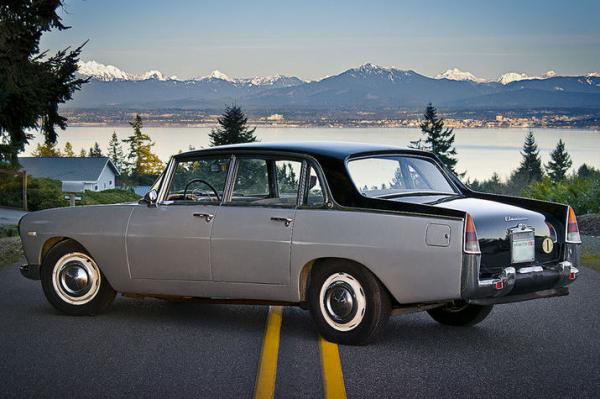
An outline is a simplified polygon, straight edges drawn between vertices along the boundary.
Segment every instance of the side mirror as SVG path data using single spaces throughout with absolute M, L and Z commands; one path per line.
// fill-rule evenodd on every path
M 144 195 L 143 200 L 145 202 L 150 206 L 153 205 L 155 205 L 158 198 L 158 195 L 156 190 L 152 189 Z

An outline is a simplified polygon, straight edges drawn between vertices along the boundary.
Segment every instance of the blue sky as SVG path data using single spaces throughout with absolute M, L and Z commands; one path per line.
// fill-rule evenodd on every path
M 529 0 L 513 1 L 325 1 L 253 1 L 65 0 L 64 22 L 72 27 L 69 31 L 47 33 L 43 38 L 41 47 L 52 50 L 78 45 L 89 38 L 81 59 L 115 65 L 128 72 L 137 73 L 152 69 L 183 78 L 205 75 L 215 68 L 235 78 L 278 73 L 316 79 L 368 62 L 380 65 L 409 69 L 431 76 L 453 67 L 471 72 L 480 77 L 492 79 L 509 70 L 537 76 L 550 69 L 566 75 L 600 72 L 600 1 Z

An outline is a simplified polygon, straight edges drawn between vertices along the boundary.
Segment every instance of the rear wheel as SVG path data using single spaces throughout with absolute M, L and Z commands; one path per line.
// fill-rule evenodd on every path
M 76 242 L 71 240 L 66 240 L 53 247 L 44 259 L 41 270 L 41 281 L 44 292 L 49 302 L 57 309 L 69 315 L 92 315 L 100 313 L 107 309 L 115 298 L 116 293 L 110 285 L 94 260 L 84 248 Z
M 323 337 L 332 342 L 355 345 L 365 344 L 373 340 L 384 327 L 390 315 L 390 299 L 388 293 L 375 276 L 366 269 L 355 263 L 340 261 L 329 261 L 316 267 L 311 274 L 311 282 L 309 290 L 309 299 L 311 312 L 319 331 Z
M 492 311 L 493 305 L 482 305 L 468 304 L 464 302 L 454 302 L 450 304 L 439 308 L 432 309 L 427 311 L 434 320 L 442 324 L 456 326 L 473 326 L 484 320 L 490 313 Z

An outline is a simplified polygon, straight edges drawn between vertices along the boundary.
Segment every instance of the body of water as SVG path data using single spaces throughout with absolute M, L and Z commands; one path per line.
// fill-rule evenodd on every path
M 457 170 L 461 172 L 466 171 L 467 177 L 481 179 L 490 177 L 494 171 L 504 178 L 519 165 L 521 158 L 520 151 L 528 129 L 457 129 L 455 141 L 458 161 Z M 413 141 L 421 137 L 420 129 L 397 128 L 263 128 L 256 131 L 257 137 L 264 142 L 309 141 L 345 141 L 386 144 L 406 147 Z M 573 161 L 573 169 L 578 168 L 583 162 L 600 169 L 600 132 L 587 130 L 565 129 L 545 129 L 537 128 L 534 132 L 543 162 L 547 162 L 559 138 L 564 141 Z M 153 149 L 163 161 L 167 161 L 170 156 L 180 151 L 187 151 L 190 146 L 197 148 L 209 147 L 209 128 L 161 127 L 146 127 L 142 130 L 149 135 L 155 143 Z M 82 147 L 88 149 L 97 141 L 105 152 L 113 130 L 121 140 L 132 133 L 131 127 L 70 127 L 65 131 L 59 133 L 59 146 L 62 150 L 66 141 L 70 141 L 77 155 Z M 23 155 L 29 155 L 37 143 L 42 141 L 38 134 Z

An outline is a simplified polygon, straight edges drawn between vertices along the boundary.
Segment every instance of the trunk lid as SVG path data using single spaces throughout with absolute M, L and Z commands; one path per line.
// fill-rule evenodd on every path
M 406 202 L 414 202 L 462 211 L 470 213 L 473 217 L 481 250 L 481 275 L 494 275 L 500 272 L 504 268 L 512 265 L 517 268 L 528 266 L 534 264 L 540 264 L 557 261 L 560 255 L 560 247 L 554 240 L 552 249 L 549 254 L 544 250 L 543 245 L 544 240 L 552 236 L 550 228 L 547 223 L 552 224 L 558 232 L 557 221 L 552 220 L 551 216 L 521 207 L 484 199 L 472 198 L 467 198 L 460 196 L 417 196 L 400 198 Z M 511 264 L 511 244 L 508 231 L 520 224 L 532 227 L 535 231 L 535 262 Z

